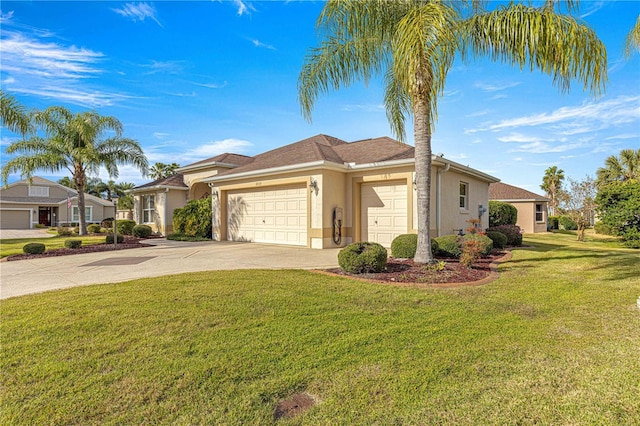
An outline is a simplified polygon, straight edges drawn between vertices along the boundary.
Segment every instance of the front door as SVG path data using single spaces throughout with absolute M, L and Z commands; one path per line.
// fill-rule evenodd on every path
M 49 207 L 39 207 L 39 218 L 38 223 L 47 226 L 51 226 L 51 208 Z

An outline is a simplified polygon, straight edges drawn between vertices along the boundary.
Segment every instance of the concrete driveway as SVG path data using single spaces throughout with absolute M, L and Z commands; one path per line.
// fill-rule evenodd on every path
M 290 246 L 282 246 L 254 243 L 214 242 L 200 242 L 194 243 L 169 241 L 161 239 L 147 241 L 156 245 L 151 247 L 26 260 L 0 262 L 0 299 L 57 289 L 61 289 L 84 285 L 121 282 L 141 278 L 200 271 L 246 269 L 316 269 L 336 267 L 338 249 L 315 250 Z
M 51 234 L 47 232 L 47 229 L 0 229 L 0 239 L 11 239 L 34 238 L 47 238 L 54 237 L 56 234 Z

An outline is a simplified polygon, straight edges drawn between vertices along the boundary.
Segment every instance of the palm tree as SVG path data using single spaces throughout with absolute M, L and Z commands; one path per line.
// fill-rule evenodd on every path
M 443 94 L 446 78 L 458 51 L 463 57 L 484 56 L 524 68 L 527 64 L 532 69 L 537 68 L 550 75 L 561 91 L 568 91 L 572 79 L 578 79 L 595 94 L 599 94 L 606 80 L 606 50 L 594 32 L 569 15 L 560 14 L 560 3 L 567 5 L 570 12 L 577 10 L 577 1 L 560 2 L 548 0 L 540 8 L 511 3 L 491 12 L 482 11 L 478 1 L 380 0 L 329 0 L 323 9 L 317 23 L 322 39 L 320 46 L 311 50 L 304 62 L 299 78 L 299 98 L 303 115 L 310 121 L 314 104 L 319 94 L 344 87 L 359 79 L 366 81 L 383 74 L 386 87 L 384 101 L 391 128 L 398 139 L 404 140 L 405 116 L 413 114 L 418 223 L 418 244 L 415 261 L 421 263 L 433 262 L 429 233 L 430 221 L 431 162 L 432 158 L 431 137 L 437 113 L 437 100 Z
M 2 170 L 2 178 L 5 184 L 10 173 L 18 171 L 29 177 L 37 170 L 46 170 L 56 173 L 65 168 L 70 172 L 78 194 L 78 202 L 80 229 L 80 235 L 86 235 L 85 202 L 85 190 L 88 172 L 97 174 L 99 167 L 105 167 L 110 176 L 118 177 L 118 165 L 127 164 L 134 165 L 145 175 L 148 168 L 147 160 L 138 142 L 122 136 L 122 125 L 115 117 L 99 115 L 96 111 L 83 112 L 74 114 L 64 107 L 52 107 L 34 114 L 35 123 L 43 130 L 45 137 L 35 136 L 12 143 L 6 149 L 7 154 L 20 154 L 6 163 Z M 115 132 L 114 136 L 103 138 L 104 134 L 111 131 Z
M 614 155 L 608 157 L 605 161 L 605 167 L 598 168 L 596 182 L 599 188 L 614 181 L 625 181 L 633 179 L 640 179 L 640 149 L 635 151 L 632 149 L 623 149 L 618 157 Z
M 157 162 L 149 169 L 149 176 L 154 180 L 165 178 L 171 176 L 175 173 L 176 169 L 180 167 L 177 163 L 166 164 L 164 163 Z
M 69 188 L 75 189 L 75 185 L 72 179 L 67 176 L 60 178 L 57 182 L 57 183 L 66 187 Z
M 635 25 L 627 36 L 625 53 L 627 57 L 630 57 L 633 51 L 637 51 L 640 50 L 640 15 L 637 19 Z
M 551 199 L 551 216 L 556 216 L 559 202 L 558 196 L 562 190 L 562 185 L 565 178 L 564 171 L 556 166 L 553 166 L 546 169 L 541 187 Z
M 29 116 L 23 105 L 22 105 L 13 97 L 0 90 L 0 124 L 13 132 L 16 132 L 25 135 L 33 130 Z
M 134 183 L 125 182 L 115 185 L 115 193 L 119 196 L 118 203 L 118 209 L 128 210 L 127 218 L 132 221 L 133 219 L 134 197 L 132 193 L 128 192 L 136 186 Z

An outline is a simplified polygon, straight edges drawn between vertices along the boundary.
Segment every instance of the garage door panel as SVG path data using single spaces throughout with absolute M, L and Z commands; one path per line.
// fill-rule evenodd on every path
M 233 228 L 230 220 L 228 237 L 231 241 L 241 239 L 258 242 L 301 245 L 307 245 L 307 199 L 306 186 L 301 185 L 297 187 L 284 187 L 254 191 L 235 191 L 229 193 L 229 206 L 241 199 L 247 206 L 245 215 L 241 220 L 236 232 L 232 232 Z
M 391 183 L 372 183 L 362 185 L 361 190 L 361 232 L 363 240 L 377 242 L 388 248 L 395 237 L 408 231 L 407 226 L 407 184 Z
M 29 229 L 31 224 L 31 212 L 28 210 L 0 210 L 0 228 L 5 229 Z

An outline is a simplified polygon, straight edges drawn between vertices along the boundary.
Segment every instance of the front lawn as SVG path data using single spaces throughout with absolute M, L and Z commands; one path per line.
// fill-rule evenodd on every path
M 313 395 L 317 404 L 296 418 L 279 420 L 278 424 L 599 424 L 636 425 L 640 423 L 640 311 L 635 303 L 640 293 L 640 251 L 609 248 L 596 242 L 580 244 L 571 235 L 549 234 L 525 238 L 528 248 L 514 250 L 512 260 L 500 266 L 501 278 L 487 285 L 443 290 L 394 287 L 299 271 L 225 271 L 188 274 L 71 289 L 1 301 L 2 369 L 0 424 L 272 424 L 276 403 L 300 391 Z
M 24 245 L 31 243 L 40 243 L 45 244 L 47 250 L 63 248 L 65 240 L 70 239 L 77 240 L 81 240 L 83 246 L 86 245 L 104 243 L 106 238 L 106 234 L 102 235 L 62 237 L 38 238 L 5 239 L 0 240 L 0 259 L 15 254 L 22 254 Z

